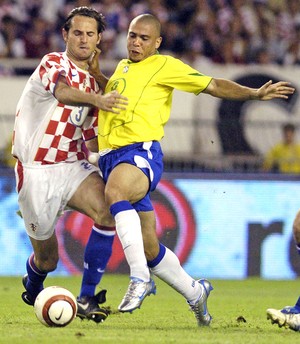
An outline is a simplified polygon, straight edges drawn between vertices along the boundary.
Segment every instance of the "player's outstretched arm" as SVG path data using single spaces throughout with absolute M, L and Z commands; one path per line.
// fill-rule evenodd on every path
M 286 99 L 294 93 L 295 89 L 291 86 L 289 82 L 281 81 L 273 84 L 271 80 L 266 83 L 257 89 L 243 86 L 235 82 L 230 80 L 217 78 L 213 78 L 207 88 L 203 92 L 219 98 L 225 99 L 240 100 L 240 101 L 247 100 L 269 100 L 275 98 L 279 98 Z
M 74 106 L 93 106 L 106 111 L 112 112 L 117 114 L 122 110 L 126 109 L 128 103 L 127 98 L 121 95 L 117 91 L 113 91 L 103 95 L 101 93 L 97 94 L 87 93 L 75 88 L 71 87 L 66 83 L 65 79 L 62 75 L 58 81 L 55 90 L 55 96 L 58 101 L 64 104 Z

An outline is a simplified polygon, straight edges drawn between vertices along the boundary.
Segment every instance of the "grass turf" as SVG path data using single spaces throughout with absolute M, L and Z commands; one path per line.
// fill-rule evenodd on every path
M 23 289 L 20 277 L 0 277 L 0 343 L 11 344 L 26 343 L 61 344 L 69 343 L 130 344 L 166 344 L 179 343 L 230 344 L 234 343 L 243 344 L 285 343 L 299 339 L 299 333 L 272 325 L 266 318 L 266 308 L 280 308 L 287 305 L 293 305 L 298 297 L 300 289 L 300 281 L 268 281 L 256 279 L 249 279 L 241 281 L 212 280 L 214 288 L 208 302 L 209 310 L 213 317 L 213 321 L 210 327 L 198 328 L 192 312 L 188 311 L 188 307 L 183 297 L 160 280 L 155 279 L 157 286 L 157 295 L 148 297 L 143 304 L 141 309 L 135 311 L 131 314 L 121 314 L 117 312 L 117 307 L 123 296 L 128 286 L 128 276 L 108 274 L 102 280 L 101 287 L 108 290 L 106 306 L 111 306 L 112 313 L 104 323 L 98 324 L 91 321 L 82 321 L 77 318 L 68 326 L 63 328 L 48 328 L 42 325 L 36 318 L 32 308 L 23 303 L 20 297 Z M 45 286 L 54 285 L 65 286 L 77 296 L 81 280 L 80 276 L 66 277 L 47 278 Z

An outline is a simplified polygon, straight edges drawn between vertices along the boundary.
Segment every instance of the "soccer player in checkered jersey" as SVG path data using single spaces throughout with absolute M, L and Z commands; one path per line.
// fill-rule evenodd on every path
M 296 90 L 286 82 L 273 83 L 269 81 L 259 88 L 246 87 L 229 80 L 211 77 L 203 74 L 176 58 L 159 54 L 158 50 L 162 41 L 160 24 L 157 18 L 149 14 L 143 14 L 133 19 L 130 24 L 127 36 L 127 44 L 128 58 L 121 60 L 106 86 L 106 92 L 117 89 L 130 100 L 128 106 L 117 115 L 100 110 L 98 118 L 98 142 L 100 157 L 99 164 L 105 183 L 105 196 L 116 223 L 116 231 L 124 249 L 125 256 L 130 267 L 130 282 L 126 293 L 118 308 L 122 312 L 130 312 L 140 307 L 146 296 L 155 293 L 156 288 L 150 273 L 158 277 L 184 296 L 195 316 L 199 326 L 208 326 L 212 320 L 207 308 L 207 300 L 212 288 L 210 282 L 205 279 L 196 280 L 186 273 L 175 254 L 157 240 L 154 211 L 150 198 L 150 192 L 155 190 L 163 172 L 163 155 L 159 141 L 164 137 L 164 127 L 170 116 L 173 90 L 176 89 L 197 95 L 202 92 L 215 97 L 242 101 L 251 100 L 269 100 L 275 98 L 287 99 Z
M 15 122 L 12 153 L 17 160 L 15 171 L 19 206 L 33 250 L 26 264 L 27 272 L 23 278 L 23 284 L 26 290 L 22 295 L 24 302 L 32 306 L 38 294 L 43 288 L 43 283 L 48 273 L 56 269 L 59 257 L 55 226 L 59 217 L 65 209 L 75 209 L 92 218 L 95 222 L 90 236 L 88 249 L 85 253 L 84 267 L 90 270 L 88 276 L 84 272 L 81 290 L 78 300 L 78 315 L 83 318 L 92 319 L 97 322 L 103 321 L 107 316 L 107 312 L 98 305 L 105 300 L 105 293 L 101 292 L 94 296 L 96 286 L 91 286 L 90 275 L 94 282 L 99 282 L 110 256 L 115 231 L 114 222 L 105 204 L 103 193 L 104 185 L 98 168 L 89 163 L 82 147 L 84 142 L 89 150 L 98 152 L 97 141 L 97 113 L 99 108 L 116 114 L 127 105 L 126 98 L 115 91 L 103 95 L 101 91 L 105 86 L 107 80 L 99 69 L 98 59 L 100 51 L 97 47 L 105 27 L 104 16 L 93 9 L 86 7 L 79 7 L 71 11 L 64 24 L 62 33 L 66 46 L 65 52 L 52 52 L 43 57 L 40 63 L 29 79 L 18 102 Z

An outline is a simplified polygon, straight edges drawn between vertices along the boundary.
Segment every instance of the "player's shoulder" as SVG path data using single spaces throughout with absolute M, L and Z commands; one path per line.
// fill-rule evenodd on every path
M 154 55 L 157 59 L 162 59 L 174 62 L 183 62 L 178 58 L 168 54 L 162 54 L 158 53 Z
M 183 61 L 178 58 L 171 55 L 165 54 L 156 54 L 155 57 L 158 60 L 164 61 L 166 63 L 170 66 L 176 66 L 180 65 L 181 66 L 186 65 Z
M 118 62 L 117 67 L 127 65 L 131 63 L 132 62 L 128 59 L 122 59 Z
M 154 56 L 159 62 L 159 64 L 164 66 L 164 70 L 169 71 L 175 71 L 173 70 L 179 71 L 179 70 L 186 73 L 189 73 L 195 69 L 180 59 L 171 55 L 163 54 L 158 54 Z
M 45 55 L 44 55 L 41 61 L 42 64 L 50 63 L 53 64 L 62 64 L 60 63 L 64 60 L 64 56 L 63 53 L 57 52 L 51 52 Z
M 145 63 L 160 62 L 158 63 L 165 62 L 163 63 L 167 62 L 176 63 L 176 61 L 179 61 L 180 63 L 180 60 L 170 55 L 157 53 L 153 55 L 148 57 L 148 58 L 144 60 Z

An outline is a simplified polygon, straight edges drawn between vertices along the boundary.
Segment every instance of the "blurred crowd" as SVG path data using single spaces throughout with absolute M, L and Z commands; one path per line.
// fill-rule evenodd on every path
M 300 64 L 300 0 L 143 0 L 102 0 L 98 1 L 86 0 L 71 1 L 67 0 L 0 0 L 0 58 L 12 58 L 16 57 L 29 58 L 39 58 L 51 51 L 64 51 L 64 43 L 61 36 L 61 28 L 64 18 L 71 9 L 78 6 L 92 6 L 104 14 L 106 18 L 107 28 L 104 33 L 101 48 L 103 58 L 118 59 L 126 57 L 126 33 L 130 20 L 135 16 L 142 13 L 152 13 L 159 17 L 162 23 L 162 29 L 163 43 L 160 50 L 184 59 L 191 64 L 196 59 L 201 58 L 219 64 L 233 63 L 238 64 L 261 64 L 272 63 L 284 65 L 291 65 Z

